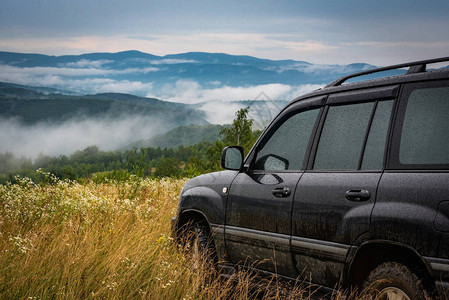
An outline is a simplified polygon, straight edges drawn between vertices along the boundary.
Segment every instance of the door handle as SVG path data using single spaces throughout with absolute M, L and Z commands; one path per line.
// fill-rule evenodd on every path
M 369 191 L 367 190 L 348 190 L 345 194 L 345 196 L 347 200 L 359 202 L 369 200 L 371 195 Z
M 291 195 L 291 190 L 287 187 L 281 187 L 273 189 L 272 194 L 276 197 L 287 197 Z

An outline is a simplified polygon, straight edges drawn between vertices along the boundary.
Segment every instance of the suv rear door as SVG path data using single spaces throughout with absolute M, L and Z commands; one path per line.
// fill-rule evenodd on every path
M 398 85 L 380 88 L 335 94 L 330 95 L 327 101 L 324 120 L 319 129 L 320 135 L 314 144 L 314 154 L 309 163 L 308 169 L 300 179 L 294 199 L 292 219 L 292 237 L 291 246 L 297 270 L 304 279 L 311 278 L 313 282 L 333 287 L 340 281 L 348 251 L 357 237 L 369 230 L 371 214 L 376 197 L 378 184 L 381 177 L 384 164 L 384 155 L 390 121 L 395 99 L 399 90 Z

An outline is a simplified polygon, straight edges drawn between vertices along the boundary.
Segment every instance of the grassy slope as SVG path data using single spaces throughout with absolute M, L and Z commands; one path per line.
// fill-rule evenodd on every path
M 205 268 L 178 249 L 170 237 L 170 218 L 175 215 L 179 192 L 185 181 L 171 179 L 155 180 L 134 178 L 125 182 L 88 183 L 80 184 L 75 182 L 59 181 L 47 174 L 49 184 L 37 185 L 27 179 L 23 179 L 16 185 L 0 185 L 0 299 L 249 299 L 255 296 L 249 292 L 249 275 L 243 272 L 235 275 L 240 279 L 238 283 L 217 279 L 209 268 Z M 274 280 L 275 289 L 268 291 L 257 299 L 282 299 L 280 290 Z M 303 299 L 303 290 L 296 288 L 286 296 L 290 299 Z

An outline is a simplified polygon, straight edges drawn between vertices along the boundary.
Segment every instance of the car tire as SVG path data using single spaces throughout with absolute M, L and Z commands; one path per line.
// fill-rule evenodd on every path
M 395 262 L 386 262 L 376 267 L 369 275 L 363 285 L 364 294 L 376 299 L 382 300 L 387 299 L 419 300 L 430 299 L 429 294 L 422 283 L 422 279 L 408 267 L 402 264 Z
M 206 263 L 215 266 L 216 260 L 216 254 L 214 244 L 206 223 L 203 221 L 194 221 L 191 226 L 191 236 L 189 250 L 190 253 L 195 260 L 201 260 Z

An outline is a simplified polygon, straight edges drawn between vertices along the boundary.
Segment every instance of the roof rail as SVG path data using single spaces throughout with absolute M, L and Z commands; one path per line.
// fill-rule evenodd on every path
M 420 61 L 411 62 L 407 63 L 394 65 L 385 67 L 377 68 L 371 70 L 355 73 L 350 75 L 344 76 L 330 83 L 325 87 L 330 87 L 339 86 L 349 79 L 375 73 L 384 71 L 397 69 L 402 68 L 409 67 L 407 74 L 411 74 L 425 72 L 427 64 L 449 61 L 449 57 L 441 57 L 443 58 L 438 58 Z

